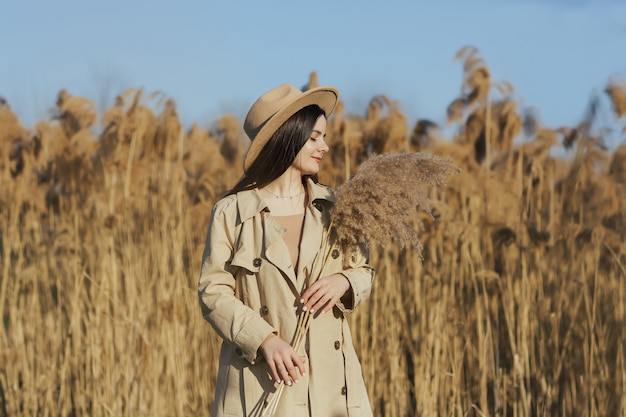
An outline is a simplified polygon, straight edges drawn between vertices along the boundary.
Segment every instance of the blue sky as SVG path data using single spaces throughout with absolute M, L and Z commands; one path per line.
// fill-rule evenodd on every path
M 338 86 L 349 113 L 364 114 L 370 98 L 383 93 L 400 105 L 411 125 L 421 117 L 443 124 L 447 105 L 459 94 L 463 66 L 452 58 L 464 45 L 474 45 L 490 67 L 493 81 L 510 81 L 522 106 L 537 108 L 543 122 L 551 127 L 578 123 L 592 94 L 601 94 L 611 76 L 626 77 L 626 1 L 616 0 L 541 0 L 414 1 L 320 0 L 316 2 L 284 1 L 153 1 L 111 0 L 106 2 L 74 1 L 14 0 L 0 5 L 0 92 L 28 127 L 47 116 L 60 88 L 109 106 L 114 96 L 128 87 L 142 87 L 146 93 L 160 92 L 177 103 L 183 123 L 207 126 L 229 111 L 242 118 L 253 101 L 263 92 L 285 81 L 302 87 L 311 71 L 317 71 L 320 83 Z

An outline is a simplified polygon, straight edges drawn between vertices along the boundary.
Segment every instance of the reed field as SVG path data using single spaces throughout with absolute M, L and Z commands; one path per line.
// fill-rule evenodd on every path
M 400 246 L 393 238 L 371 243 L 371 263 L 377 272 L 371 298 L 349 317 L 355 345 L 360 357 L 374 415 L 382 417 L 439 416 L 626 416 L 626 143 L 609 150 L 604 144 L 606 130 L 594 129 L 594 108 L 575 126 L 549 127 L 522 111 L 511 84 L 492 80 L 489 68 L 474 48 L 459 51 L 460 95 L 447 109 L 450 137 L 429 120 L 417 120 L 413 126 L 391 98 L 376 95 L 362 114 L 350 114 L 341 101 L 328 126 L 329 153 L 322 164 L 321 182 L 338 188 L 372 155 L 390 152 L 422 152 L 451 157 L 461 172 L 450 176 L 446 187 L 427 187 L 433 215 L 417 209 L 407 220 L 424 226 L 418 232 L 422 248 Z M 208 416 L 212 404 L 220 339 L 201 315 L 197 295 L 197 281 L 211 207 L 240 178 L 247 141 L 237 117 L 227 114 L 208 127 L 183 127 L 172 99 L 132 89 L 119 95 L 115 104 L 101 113 L 91 100 L 61 90 L 50 118 L 26 129 L 7 103 L 0 105 L 0 340 L 0 416 Z M 610 79 L 604 93 L 623 144 L 626 113 L 626 83 Z M 555 148 L 569 150 L 566 157 L 555 156 Z M 309 86 L 317 84 L 316 73 L 310 74 Z

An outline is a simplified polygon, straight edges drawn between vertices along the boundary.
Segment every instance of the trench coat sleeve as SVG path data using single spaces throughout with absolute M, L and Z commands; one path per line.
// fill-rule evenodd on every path
M 237 215 L 237 210 L 228 204 L 235 204 L 235 199 L 220 202 L 213 208 L 202 259 L 201 271 L 198 286 L 200 304 L 203 316 L 224 340 L 233 344 L 238 348 L 237 354 L 252 363 L 256 362 L 258 349 L 267 336 L 278 332 L 256 312 L 247 306 L 235 295 L 236 279 L 232 272 L 230 263 L 232 259 L 236 236 L 235 226 Z
M 351 312 L 362 302 L 368 298 L 370 294 L 375 273 L 372 267 L 367 264 L 368 259 L 366 250 L 363 247 L 359 250 L 355 251 L 350 254 L 346 254 L 344 258 L 344 268 L 341 272 L 348 280 L 350 284 L 351 297 L 347 297 L 350 301 L 349 305 L 340 301 L 337 305 L 342 312 Z

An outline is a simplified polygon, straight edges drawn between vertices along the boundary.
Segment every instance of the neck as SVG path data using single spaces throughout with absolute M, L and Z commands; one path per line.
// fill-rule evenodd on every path
M 288 171 L 285 174 L 261 188 L 261 190 L 266 192 L 276 198 L 294 198 L 300 196 L 304 193 L 304 187 L 302 181 L 302 177 L 299 175 L 291 175 Z

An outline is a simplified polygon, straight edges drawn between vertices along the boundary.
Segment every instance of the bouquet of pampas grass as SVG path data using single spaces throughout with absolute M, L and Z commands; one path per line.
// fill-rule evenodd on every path
M 445 186 L 448 178 L 451 174 L 460 173 L 460 169 L 455 166 L 451 158 L 416 152 L 378 154 L 371 157 L 360 165 L 355 175 L 337 189 L 335 206 L 332 212 L 332 226 L 341 245 L 346 248 L 362 245 L 368 246 L 373 241 L 383 244 L 391 237 L 401 248 L 409 244 L 421 250 L 422 246 L 415 226 L 407 221 L 407 217 L 418 207 L 430 215 L 431 209 L 427 186 Z M 419 229 L 423 225 L 418 221 L 416 225 Z
M 348 253 L 361 247 L 367 247 L 374 241 L 384 245 L 390 237 L 403 248 L 408 244 L 418 249 L 421 255 L 422 246 L 416 229 L 422 226 L 421 222 L 412 224 L 407 219 L 412 210 L 420 209 L 431 215 L 431 207 L 428 192 L 428 186 L 445 186 L 448 178 L 451 174 L 460 173 L 460 169 L 455 166 L 451 158 L 416 152 L 385 153 L 372 156 L 360 165 L 355 175 L 339 187 L 336 191 L 336 201 L 331 214 L 331 222 L 328 232 L 332 238 L 323 240 L 324 245 L 318 254 L 331 253 L 327 246 L 337 243 Z M 299 350 L 304 343 L 310 322 L 310 311 L 300 311 L 293 348 Z M 274 415 L 285 385 L 282 381 L 267 404 L 263 416 Z M 315 262 L 324 262 L 319 270 L 323 272 L 328 258 L 316 258 Z

